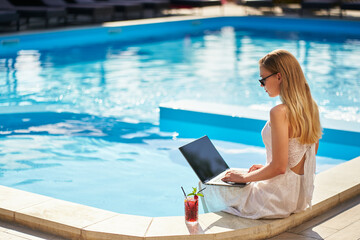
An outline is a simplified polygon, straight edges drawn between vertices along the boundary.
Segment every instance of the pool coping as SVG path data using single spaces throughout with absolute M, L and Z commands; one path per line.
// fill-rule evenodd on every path
M 95 239 L 99 240 L 106 239 L 125 239 L 129 240 L 138 239 L 203 239 L 205 235 L 207 239 L 262 239 L 271 237 L 281 233 L 323 213 L 337 205 L 360 194 L 360 176 L 357 171 L 360 167 L 360 157 L 351 160 L 320 173 L 316 175 L 313 202 L 312 208 L 299 213 L 293 214 L 284 219 L 264 220 L 266 219 L 256 220 L 247 219 L 220 212 L 199 214 L 199 225 L 191 226 L 186 224 L 183 216 L 157 217 L 149 217 L 121 214 L 70 202 L 7 187 L 0 185 L 0 219 L 5 221 L 20 224 L 41 231 L 46 232 L 70 239 Z

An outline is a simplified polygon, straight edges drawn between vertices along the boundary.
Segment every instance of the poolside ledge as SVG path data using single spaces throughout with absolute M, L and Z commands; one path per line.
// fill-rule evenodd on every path
M 46 232 L 71 239 L 115 240 L 120 239 L 132 240 L 139 239 L 239 239 L 262 239 L 271 237 L 281 233 L 327 211 L 340 203 L 360 194 L 360 156 L 316 175 L 313 203 L 313 207 L 303 212 L 292 215 L 285 219 L 265 220 L 250 220 L 230 215 L 222 212 L 202 214 L 199 217 L 199 224 L 195 226 L 187 226 L 183 216 L 165 217 L 148 217 L 120 214 L 95 208 L 60 200 L 3 186 L 0 186 L 0 219 L 24 225 L 33 229 Z

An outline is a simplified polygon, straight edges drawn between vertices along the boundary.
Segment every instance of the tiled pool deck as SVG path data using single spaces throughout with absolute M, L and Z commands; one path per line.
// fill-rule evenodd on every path
M 360 239 L 360 156 L 350 161 L 318 174 L 315 181 L 314 199 L 312 208 L 284 219 L 270 220 L 249 220 L 222 213 L 209 213 L 200 215 L 199 225 L 194 227 L 185 225 L 184 217 L 145 217 L 120 214 L 34 194 L 6 187 L 0 185 L 0 239 L 18 240 L 35 239 L 130 239 L 264 239 L 274 237 L 271 239 Z M 243 15 L 245 11 L 240 7 L 229 4 L 224 9 L 225 15 Z M 221 14 L 218 7 L 205 8 L 202 16 L 212 16 Z M 187 16 L 173 18 L 174 20 L 188 18 L 193 16 Z M 152 21 L 163 21 L 169 19 L 157 19 Z M 139 22 L 144 23 L 144 19 L 133 23 Z

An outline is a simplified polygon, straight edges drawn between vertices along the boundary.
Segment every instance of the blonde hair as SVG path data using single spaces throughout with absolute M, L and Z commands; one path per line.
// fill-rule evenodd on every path
M 272 73 L 280 73 L 282 80 L 280 84 L 280 98 L 283 104 L 287 105 L 287 116 L 290 127 L 290 131 L 292 134 L 291 138 L 297 138 L 301 144 L 311 144 L 316 142 L 321 138 L 322 132 L 320 123 L 318 106 L 311 96 L 311 92 L 300 65 L 294 56 L 289 52 L 285 50 L 275 50 L 262 58 L 259 62 L 260 65 Z

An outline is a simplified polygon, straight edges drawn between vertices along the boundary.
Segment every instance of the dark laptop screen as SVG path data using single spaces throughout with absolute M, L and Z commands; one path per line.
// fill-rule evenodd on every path
M 205 136 L 192 142 L 179 148 L 179 149 L 195 172 L 201 181 L 204 182 L 211 179 L 229 168 L 228 166 L 216 149 L 208 137 Z

